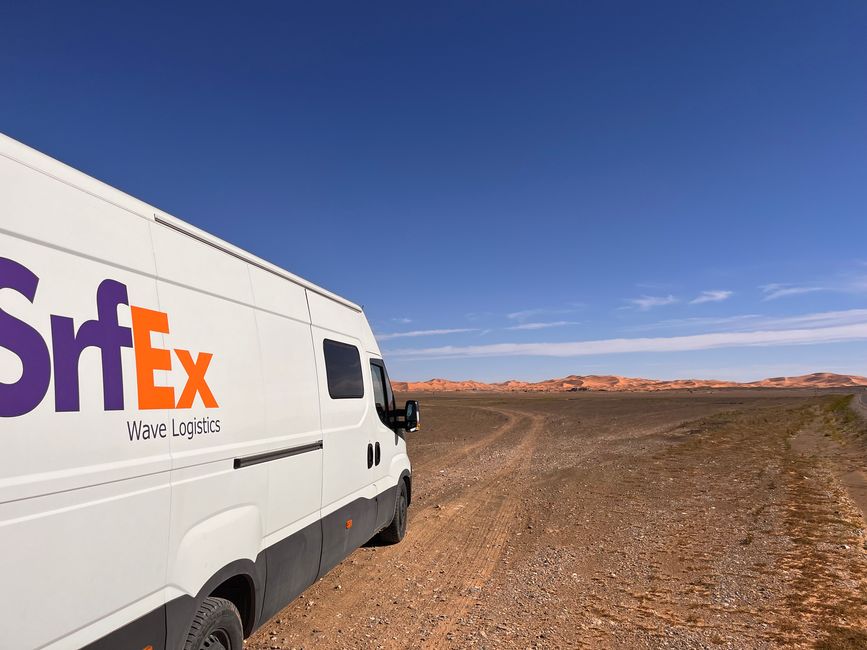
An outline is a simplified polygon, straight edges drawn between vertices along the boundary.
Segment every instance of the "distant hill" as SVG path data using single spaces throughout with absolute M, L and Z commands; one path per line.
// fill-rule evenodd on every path
M 485 383 L 471 380 L 463 381 L 437 379 L 421 382 L 391 382 L 395 391 L 406 392 L 438 391 L 519 392 L 619 391 L 655 391 L 680 389 L 735 388 L 832 388 L 867 386 L 867 377 L 829 373 L 814 373 L 806 375 L 787 377 L 775 377 L 747 383 L 715 380 L 688 379 L 670 380 L 659 380 L 623 377 L 611 375 L 571 375 L 563 378 L 546 380 L 538 382 L 526 382 L 511 380 L 499 383 Z

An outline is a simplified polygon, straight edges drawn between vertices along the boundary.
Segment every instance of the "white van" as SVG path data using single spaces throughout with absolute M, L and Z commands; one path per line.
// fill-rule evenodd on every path
M 418 427 L 418 404 L 397 409 L 379 349 L 362 310 L 356 305 L 10 139 L 0 135 L 0 622 L 0 648 L 241 649 L 244 639 L 343 558 L 377 534 L 388 544 L 403 538 L 412 485 L 404 434 Z

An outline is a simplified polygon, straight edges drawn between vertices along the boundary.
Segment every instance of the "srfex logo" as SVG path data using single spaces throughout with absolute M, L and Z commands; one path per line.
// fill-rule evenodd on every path
M 219 407 L 204 377 L 213 355 L 202 351 L 195 359 L 189 351 L 180 349 L 169 350 L 152 347 L 151 332 L 169 333 L 168 314 L 131 305 L 132 329 L 118 324 L 117 306 L 129 304 L 126 285 L 108 278 L 99 284 L 96 293 L 97 318 L 83 322 L 76 330 L 73 318 L 51 314 L 51 355 L 46 342 L 36 329 L 0 309 L 0 346 L 19 356 L 23 369 L 20 379 L 12 384 L 0 383 L 0 417 L 14 417 L 28 413 L 43 401 L 50 383 L 53 358 L 55 410 L 59 412 L 80 411 L 78 364 L 80 356 L 87 347 L 99 348 L 101 355 L 104 410 L 124 410 L 121 348 L 134 347 L 139 409 L 185 409 L 191 407 L 198 394 L 207 408 Z M 33 303 L 40 278 L 24 266 L 8 258 L 0 258 L 0 289 L 13 289 Z M 154 385 L 154 371 L 172 369 L 172 351 L 188 375 L 186 383 L 176 402 L 174 387 Z

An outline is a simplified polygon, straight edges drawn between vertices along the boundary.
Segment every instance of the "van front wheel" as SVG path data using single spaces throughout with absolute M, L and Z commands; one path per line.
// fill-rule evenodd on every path
M 203 601 L 193 620 L 183 650 L 243 650 L 243 629 L 239 612 L 233 603 L 221 598 L 209 597 Z
M 388 544 L 395 544 L 401 541 L 404 537 L 406 532 L 407 518 L 408 495 L 405 481 L 399 480 L 398 492 L 395 505 L 395 511 L 393 519 L 389 526 L 382 530 L 379 534 L 378 539 L 382 542 Z

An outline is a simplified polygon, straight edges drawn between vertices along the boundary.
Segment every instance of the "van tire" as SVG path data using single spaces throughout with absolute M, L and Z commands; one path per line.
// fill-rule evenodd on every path
M 242 650 L 244 645 L 243 636 L 243 628 L 239 612 L 233 603 L 225 599 L 213 597 L 208 597 L 202 603 L 192 621 L 185 645 L 183 650 L 206 650 L 223 647 L 227 650 Z
M 404 537 L 406 532 L 407 518 L 408 494 L 405 480 L 400 479 L 395 504 L 395 512 L 392 520 L 390 524 L 380 532 L 377 538 L 380 542 L 387 544 L 398 544 Z

